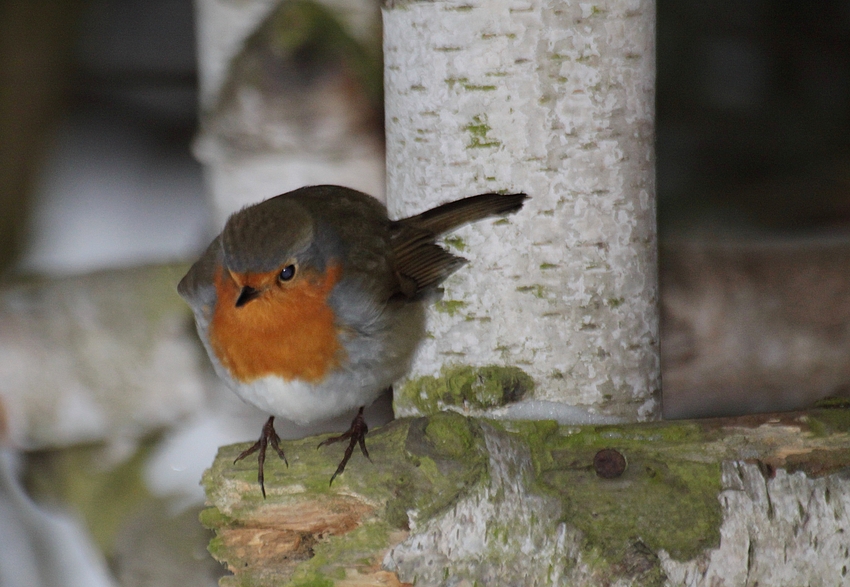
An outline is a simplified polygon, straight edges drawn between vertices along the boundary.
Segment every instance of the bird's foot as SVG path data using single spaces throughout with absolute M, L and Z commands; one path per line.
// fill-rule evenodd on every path
M 258 451 L 258 481 L 261 487 L 262 494 L 265 499 L 266 496 L 264 485 L 264 464 L 267 447 L 270 443 L 281 459 L 283 459 L 288 468 L 288 462 L 284 453 L 280 445 L 280 439 L 274 428 L 274 415 L 267 420 L 262 429 L 260 437 L 257 442 L 247 449 L 239 454 L 234 461 L 234 464 L 240 460 Z
M 365 444 L 365 437 L 368 431 L 368 427 L 363 416 L 364 407 L 361 407 L 352 422 L 349 430 L 341 435 L 329 438 L 321 442 L 317 448 L 330 444 L 346 440 L 349 440 L 349 444 L 345 451 L 343 458 L 335 472 L 331 477 L 329 485 L 331 485 L 336 477 L 343 472 L 353 452 L 355 445 L 359 444 L 362 452 L 367 459 L 371 460 Z

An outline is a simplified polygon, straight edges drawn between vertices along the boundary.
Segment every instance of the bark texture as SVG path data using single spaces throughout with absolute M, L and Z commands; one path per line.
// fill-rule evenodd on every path
M 222 580 L 222 585 L 497 585 L 644 586 L 847 585 L 850 554 L 845 529 L 850 523 L 850 486 L 845 479 L 850 460 L 850 411 L 841 408 L 730 419 L 599 426 L 560 426 L 552 422 L 500 422 L 468 418 L 452 413 L 395 421 L 369 435 L 371 463 L 357 455 L 330 488 L 327 482 L 338 461 L 340 451 L 315 450 L 318 438 L 283 443 L 290 465 L 288 469 L 275 458 L 266 462 L 266 500 L 260 496 L 254 463 L 232 463 L 243 445 L 224 447 L 204 480 L 210 506 L 201 519 L 218 533 L 209 550 L 235 574 Z M 606 469 L 597 456 L 601 449 L 613 449 L 625 458 L 625 471 Z
M 560 403 L 624 420 L 655 419 L 660 413 L 653 127 L 654 81 L 654 2 L 647 0 L 610 0 L 600 3 L 487 0 L 452 0 L 437 2 L 391 2 L 384 10 L 385 99 L 387 138 L 388 205 L 395 216 L 407 215 L 452 198 L 488 191 L 525 191 L 532 197 L 522 212 L 504 221 L 478 223 L 457 232 L 445 242 L 473 262 L 445 283 L 445 297 L 429 316 L 430 337 L 419 353 L 412 377 L 434 376 L 446 362 L 468 365 L 513 364 L 525 370 L 538 383 L 530 399 Z M 397 402 L 399 413 L 422 413 L 414 404 Z
M 668 577 L 668 584 L 692 586 L 809 585 L 849 585 L 850 545 L 846 532 L 850 518 L 850 495 L 846 474 L 835 474 L 820 478 L 811 478 L 801 471 L 792 474 L 783 469 L 766 472 L 757 462 L 723 462 L 722 472 L 723 490 L 719 497 L 724 513 L 720 547 L 691 561 L 675 561 L 665 554 L 661 555 L 662 565 Z

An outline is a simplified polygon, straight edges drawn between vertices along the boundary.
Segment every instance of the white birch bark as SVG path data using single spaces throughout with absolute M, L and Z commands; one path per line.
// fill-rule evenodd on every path
M 653 127 L 654 87 L 654 2 L 650 0 L 609 0 L 593 3 L 541 0 L 447 0 L 392 3 L 384 9 L 385 100 L 387 135 L 387 193 L 391 215 L 402 217 L 448 200 L 489 191 L 526 191 L 531 197 L 524 210 L 504 223 L 482 222 L 459 231 L 461 254 L 473 261 L 445 283 L 445 299 L 451 303 L 429 313 L 430 337 L 420 350 L 412 376 L 433 375 L 446 363 L 519 365 L 537 381 L 533 400 L 573 407 L 561 419 L 582 419 L 582 412 L 623 420 L 653 419 L 660 415 Z M 415 413 L 413 406 L 397 405 L 399 413 Z
M 196 29 L 198 52 L 198 66 L 199 98 L 201 110 L 206 111 L 213 107 L 226 80 L 228 66 L 241 49 L 244 41 L 274 8 L 279 0 L 254 0 L 250 2 L 233 2 L 225 0 L 196 0 L 195 5 Z
M 492 485 L 463 500 L 402 543 L 387 551 L 383 566 L 397 573 L 400 579 L 421 586 L 446 585 L 445 575 L 485 584 L 588 587 L 603 585 L 630 586 L 657 585 L 625 572 L 620 576 L 602 571 L 587 554 L 582 534 L 567 522 L 559 522 L 557 504 L 528 492 L 521 473 L 528 457 L 512 447 L 499 447 L 495 439 L 487 438 L 493 477 Z M 841 475 L 811 478 L 801 471 L 791 474 L 780 468 L 773 479 L 765 478 L 757 465 L 736 461 L 722 462 L 723 489 L 719 497 L 723 513 L 720 546 L 705 551 L 692 560 L 678 561 L 662 550 L 650 556 L 657 556 L 666 587 L 743 587 L 761 585 L 850 585 L 850 550 L 844 531 L 850 521 L 850 491 Z M 515 529 L 500 540 L 493 540 L 489 528 L 496 525 Z
M 773 478 L 766 478 L 757 465 L 738 461 L 727 461 L 722 464 L 723 491 L 719 497 L 723 511 L 720 546 L 691 561 L 676 561 L 662 551 L 659 557 L 669 585 L 693 587 L 726 587 L 768 585 L 850 585 L 850 542 L 845 534 L 850 520 L 850 491 L 844 475 L 836 474 L 820 478 L 811 478 L 801 471 L 791 474 L 779 468 Z
M 217 229 L 232 212 L 246 205 L 307 185 L 331 183 L 359 189 L 383 199 L 384 181 L 383 144 L 379 133 L 364 122 L 363 100 L 344 77 L 317 67 L 315 78 L 305 83 L 285 79 L 268 63 L 254 67 L 269 56 L 261 54 L 263 39 L 252 47 L 248 41 L 279 10 L 286 10 L 291 3 L 276 0 L 254 0 L 246 2 L 227 0 L 196 0 L 199 65 L 201 130 L 194 146 L 194 154 L 203 164 Z M 377 9 L 371 0 L 318 0 L 317 4 L 327 7 L 345 26 L 347 33 L 364 43 L 378 35 Z M 294 30 L 298 24 L 283 22 Z

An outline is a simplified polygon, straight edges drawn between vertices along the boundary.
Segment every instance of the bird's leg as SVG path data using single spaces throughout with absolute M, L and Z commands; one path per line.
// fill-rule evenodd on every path
M 353 420 L 348 431 L 339 436 L 329 438 L 321 442 L 317 448 L 348 439 L 349 444 L 345 451 L 344 456 L 330 480 L 329 486 L 337 476 L 343 472 L 352 454 L 355 445 L 359 444 L 362 452 L 367 459 L 371 460 L 365 444 L 365 436 L 368 431 L 368 427 L 363 416 L 364 407 L 360 407 L 358 413 Z
M 267 446 L 269 442 L 278 454 L 284 461 L 288 468 L 288 462 L 284 453 L 280 445 L 280 439 L 274 428 L 274 416 L 271 416 L 263 426 L 260 437 L 257 442 L 247 449 L 239 454 L 234 461 L 235 463 L 259 450 L 258 461 L 258 481 L 261 487 L 262 494 L 265 499 L 266 496 L 264 485 L 264 464 Z

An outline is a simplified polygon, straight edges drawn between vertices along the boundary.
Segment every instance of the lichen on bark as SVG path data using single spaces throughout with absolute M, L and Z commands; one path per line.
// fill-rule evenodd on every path
M 526 585 L 650 585 L 663 584 L 671 577 L 702 577 L 686 584 L 710 585 L 710 578 L 739 572 L 722 557 L 733 556 L 747 539 L 750 526 L 778 544 L 792 528 L 787 521 L 811 514 L 822 524 L 837 529 L 850 513 L 850 494 L 838 477 L 850 464 L 850 409 L 732 419 L 596 426 L 567 426 L 548 421 L 492 421 L 444 411 L 428 417 L 399 419 L 367 436 L 372 464 L 357 454 L 331 487 L 327 484 L 341 453 L 327 447 L 315 450 L 320 438 L 283 442 L 291 467 L 273 458 L 266 463 L 266 501 L 258 491 L 255 463 L 232 462 L 243 446 L 224 447 L 204 479 L 210 506 L 201 520 L 218 532 L 210 550 L 235 573 L 231 585 L 336 584 L 367 580 L 437 585 L 449 579 L 485 582 L 495 578 L 525 577 Z M 627 459 L 623 475 L 607 480 L 595 474 L 594 455 L 602 448 L 616 449 Z M 795 490 L 806 500 L 831 495 L 827 503 L 776 511 L 775 519 L 763 512 L 767 495 L 777 509 L 796 503 Z M 832 539 L 825 539 L 818 550 L 833 559 L 842 556 Z M 772 560 L 769 553 L 753 555 L 760 561 Z M 817 535 L 813 525 L 807 536 Z

